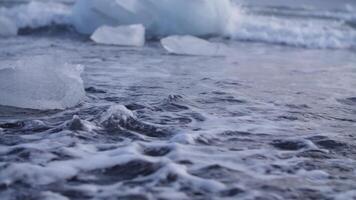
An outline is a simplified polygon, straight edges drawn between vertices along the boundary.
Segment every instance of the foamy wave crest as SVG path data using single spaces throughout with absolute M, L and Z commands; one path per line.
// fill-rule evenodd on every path
M 261 42 L 266 43 L 309 48 L 356 48 L 356 30 L 349 25 L 345 21 L 323 20 L 310 18 L 305 20 L 291 18 L 271 16 L 246 14 L 247 13 L 240 12 L 234 23 L 230 26 L 229 35 L 232 39 L 244 41 Z
M 63 4 L 51 2 L 46 3 L 42 2 L 33 1 L 29 3 L 17 6 L 10 8 L 0 7 L 0 18 L 10 19 L 13 24 L 18 28 L 27 28 L 25 27 L 33 28 L 37 28 L 54 24 L 66 24 L 70 23 L 68 17 L 71 13 L 70 7 Z
M 11 36 L 19 29 L 27 27 L 36 28 L 58 24 L 73 25 L 80 34 L 91 34 L 98 28 L 103 25 L 113 26 L 135 24 L 142 24 L 146 29 L 148 38 L 155 38 L 170 35 L 221 36 L 226 36 L 235 40 L 258 42 L 308 48 L 330 48 L 334 49 L 345 48 L 356 48 L 356 17 L 352 11 L 324 11 L 283 8 L 248 7 L 242 12 L 240 7 L 228 0 L 149 0 L 78 0 L 73 7 L 60 3 L 46 2 L 31 2 L 25 5 L 21 5 L 11 8 L 0 8 L 0 35 Z
M 356 17 L 355 10 L 352 6 L 341 9 L 323 10 L 323 9 L 303 7 L 276 6 L 247 6 L 247 12 L 251 14 L 261 15 L 268 16 L 277 16 L 284 17 L 297 18 L 312 19 L 310 18 L 325 20 L 331 20 L 346 21 L 354 19 Z

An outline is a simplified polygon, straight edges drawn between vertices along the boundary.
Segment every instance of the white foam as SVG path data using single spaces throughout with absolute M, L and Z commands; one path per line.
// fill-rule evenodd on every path
M 191 134 L 186 134 L 180 133 L 182 134 L 178 134 L 174 136 L 170 139 L 170 142 L 185 144 L 195 144 L 195 137 Z
M 81 156 L 75 159 L 67 160 L 52 161 L 44 165 L 37 165 L 30 163 L 12 163 L 10 167 L 5 170 L 0 171 L 0 183 L 10 185 L 19 180 L 23 179 L 23 177 L 26 177 L 25 183 L 34 183 L 38 185 L 46 185 L 58 181 L 68 179 L 74 176 L 83 171 L 91 171 L 97 169 L 103 169 L 118 165 L 127 163 L 133 160 L 144 159 L 144 156 L 138 155 L 136 149 L 131 146 L 129 147 L 121 148 L 113 150 L 109 150 L 104 152 L 88 151 L 78 155 Z M 71 148 L 74 152 L 77 151 L 76 147 Z M 87 146 L 83 144 L 82 146 Z
M 145 29 L 143 25 L 139 24 L 135 25 L 131 25 L 125 26 L 112 27 L 108 26 L 105 25 L 100 27 L 91 35 L 91 39 L 97 43 L 102 44 L 118 45 L 127 46 L 143 46 L 145 42 Z
M 91 34 L 99 27 L 103 25 L 109 25 L 113 26 L 133 24 L 143 24 L 147 30 L 148 36 L 156 36 L 180 34 L 203 35 L 222 34 L 225 30 L 227 24 L 231 16 L 231 2 L 228 0 L 178 0 L 133 0 L 127 1 L 119 0 L 115 1 L 109 0 L 79 0 L 74 7 L 73 12 L 73 23 L 79 32 L 87 34 Z
M 188 35 L 184 35 L 186 36 L 171 36 L 161 39 L 161 43 L 164 48 L 170 53 L 174 54 L 191 55 L 212 56 L 222 56 L 226 54 L 227 50 L 226 46 L 222 44 L 218 43 L 212 43 L 208 41 L 192 36 Z
M 216 192 L 220 191 L 226 188 L 226 186 L 222 183 L 218 181 L 214 180 L 205 179 L 189 174 L 186 167 L 182 165 L 176 164 L 172 162 L 168 162 L 168 163 L 156 173 L 152 176 L 155 176 L 155 179 L 166 179 L 169 175 L 173 174 L 177 176 L 188 185 L 193 188 L 197 190 L 201 190 L 205 191 Z
M 71 11 L 69 7 L 63 4 L 51 2 L 44 3 L 46 2 L 31 1 L 30 3 L 10 8 L 0 7 L 0 18 L 5 17 L 11 19 L 15 23 L 18 28 L 23 28 L 28 27 L 33 28 L 37 28 L 50 25 L 54 23 L 57 24 L 69 24 L 68 18 L 70 15 Z
M 356 31 L 349 27 L 345 26 L 345 23 L 341 21 L 325 21 L 312 19 L 306 20 L 299 20 L 287 18 L 281 18 L 270 16 L 258 16 L 241 13 L 235 23 L 229 27 L 230 36 L 234 39 L 238 40 L 260 42 L 293 46 L 311 48 L 351 48 L 356 46 Z
M 17 35 L 17 31 L 18 31 L 16 24 L 11 20 L 6 17 L 1 17 L 0 15 L 0 36 L 6 36 L 4 37 Z
M 41 200 L 69 200 L 68 198 L 57 193 L 51 192 L 52 191 L 48 191 L 44 192 L 41 192 Z
M 104 113 L 102 115 L 100 119 L 100 122 L 103 123 L 114 123 L 125 122 L 129 119 L 135 119 L 135 117 L 134 113 L 130 110 L 129 110 L 123 105 L 112 105 L 114 106 L 110 106 L 108 110 Z
M 352 189 L 351 190 L 342 192 L 342 193 L 335 194 L 335 200 L 339 200 L 352 199 L 356 199 L 356 190 Z
M 219 35 L 228 36 L 236 40 L 260 42 L 310 48 L 354 48 L 356 44 L 355 16 L 353 7 L 348 6 L 343 11 L 306 9 L 298 10 L 279 9 L 276 16 L 259 15 L 258 13 L 252 14 L 241 13 L 239 8 L 228 0 L 107 0 L 77 0 L 73 9 L 68 5 L 52 2 L 40 2 L 36 1 L 10 8 L 0 7 L 0 35 L 14 35 L 17 30 L 25 27 L 36 28 L 57 24 L 73 25 L 80 33 L 91 34 L 98 28 L 104 25 L 113 26 L 124 26 L 134 24 L 141 24 L 146 28 L 146 37 L 161 37 L 171 35 L 187 35 L 202 36 Z M 299 19 L 279 16 L 280 15 L 300 16 L 303 20 Z M 261 12 L 271 9 L 274 13 L 276 8 L 262 8 Z
M 52 57 L 46 56 L 36 56 L 38 57 L 25 58 L 22 60 L 15 63 L 3 63 L 0 69 L 0 89 L 1 93 L 0 98 L 0 105 L 36 109 L 63 109 L 77 105 L 83 98 L 85 94 L 83 82 L 80 76 L 83 70 L 83 66 L 76 66 L 64 63 Z

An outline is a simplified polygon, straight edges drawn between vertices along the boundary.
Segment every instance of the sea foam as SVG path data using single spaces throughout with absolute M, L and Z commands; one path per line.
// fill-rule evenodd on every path
M 48 2 L 47 3 L 43 2 L 31 1 L 30 3 L 17 6 L 9 8 L 4 7 L 0 7 L 0 18 L 6 18 L 11 19 L 12 23 L 18 28 L 39 28 L 44 26 L 48 26 L 52 24 L 66 24 L 70 23 L 69 18 L 71 11 L 68 6 L 60 3 Z
M 262 43 L 275 44 L 308 48 L 318 48 L 325 49 L 330 48 L 334 49 L 345 48 L 352 48 L 356 47 L 356 30 L 345 25 L 345 22 L 339 21 L 324 21 L 312 19 L 306 20 L 297 20 L 293 19 L 279 18 L 272 16 L 264 16 L 241 13 L 239 16 L 239 20 L 234 22 L 234 25 L 230 26 L 229 35 L 232 39 L 241 41 L 262 42 Z
M 330 48 L 334 49 L 347 48 L 355 49 L 356 45 L 355 13 L 351 10 L 346 10 L 342 12 L 329 10 L 291 10 L 285 9 L 271 10 L 272 8 L 248 8 L 239 6 L 229 0 L 107 0 L 77 0 L 73 6 L 51 2 L 31 2 L 27 4 L 23 4 L 10 8 L 0 7 L 0 30 L 2 36 L 12 36 L 19 30 L 26 28 L 33 29 L 55 25 L 61 25 L 74 26 L 79 33 L 89 35 L 102 26 L 109 26 L 113 27 L 137 24 L 142 24 L 146 31 L 146 39 L 159 38 L 174 35 L 189 35 L 201 37 L 210 36 L 222 36 L 234 40 L 266 43 L 308 48 Z M 266 16 L 262 13 L 272 13 Z M 282 17 L 287 15 L 293 17 Z

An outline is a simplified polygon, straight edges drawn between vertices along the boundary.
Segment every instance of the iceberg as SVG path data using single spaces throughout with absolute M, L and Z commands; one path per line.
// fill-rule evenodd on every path
M 137 25 L 132 25 L 124 26 L 112 27 L 105 25 L 100 27 L 91 35 L 91 39 L 95 42 L 101 44 L 121 45 L 124 46 L 143 46 L 145 42 L 145 29 L 143 25 L 139 24 Z
M 13 62 L 7 63 L 3 61 L 0 65 L 0 105 L 7 106 L 42 110 L 59 109 L 63 109 L 75 106 L 84 98 L 85 94 L 83 82 L 80 76 L 83 70 L 83 66 L 78 66 L 62 63 L 53 57 L 47 56 L 34 56 L 36 57 L 26 58 L 15 63 Z
M 170 35 L 182 35 L 186 34 L 199 36 L 214 35 L 219 35 L 225 33 L 233 12 L 232 3 L 228 0 L 78 0 L 75 5 L 72 11 L 72 22 L 78 32 L 85 34 L 92 34 L 98 28 L 103 25 L 116 26 L 136 24 L 142 24 L 146 29 L 148 37 L 160 37 Z
M 15 23 L 14 23 L 9 19 L 5 17 L 1 17 L 0 15 L 0 36 L 6 37 L 10 36 L 14 36 L 17 35 L 18 29 Z
M 175 35 L 177 36 L 171 36 L 161 39 L 161 44 L 165 50 L 172 54 L 186 55 L 207 56 L 222 56 L 226 55 L 227 51 L 227 47 L 223 44 L 217 43 L 212 43 L 206 40 L 202 39 L 192 36 L 188 35 L 182 36 Z

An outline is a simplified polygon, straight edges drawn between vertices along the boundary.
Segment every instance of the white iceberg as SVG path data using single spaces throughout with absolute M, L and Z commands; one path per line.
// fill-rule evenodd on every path
M 0 105 L 7 106 L 44 110 L 53 109 L 63 109 L 75 106 L 82 100 L 85 94 L 83 82 L 80 76 L 83 70 L 83 66 L 75 66 L 63 63 L 52 57 L 37 56 L 39 57 L 26 58 L 16 63 L 8 63 L 2 62 L 0 65 Z
M 0 15 L 0 36 L 6 37 L 10 36 L 14 36 L 17 35 L 18 29 L 15 23 L 14 23 L 9 19 L 6 17 L 1 17 Z
M 143 46 L 145 42 L 145 29 L 143 25 L 139 24 L 135 25 L 123 26 L 113 27 L 107 26 L 105 25 L 100 27 L 91 35 L 91 39 L 97 43 L 102 44 L 120 45 L 125 46 Z
M 103 25 L 117 26 L 135 24 L 144 24 L 148 36 L 155 37 L 178 34 L 179 35 L 187 34 L 199 36 L 206 35 L 217 35 L 225 33 L 233 12 L 232 3 L 228 0 L 78 0 L 73 8 L 72 19 L 74 25 L 78 32 L 85 34 L 91 34 L 99 27 Z
M 206 40 L 202 39 L 192 36 L 188 35 L 182 36 L 175 35 L 177 36 L 171 36 L 161 39 L 161 44 L 165 50 L 167 50 L 169 53 L 183 55 L 209 56 L 222 56 L 226 55 L 227 51 L 227 47 L 223 44 L 219 43 L 212 43 Z

